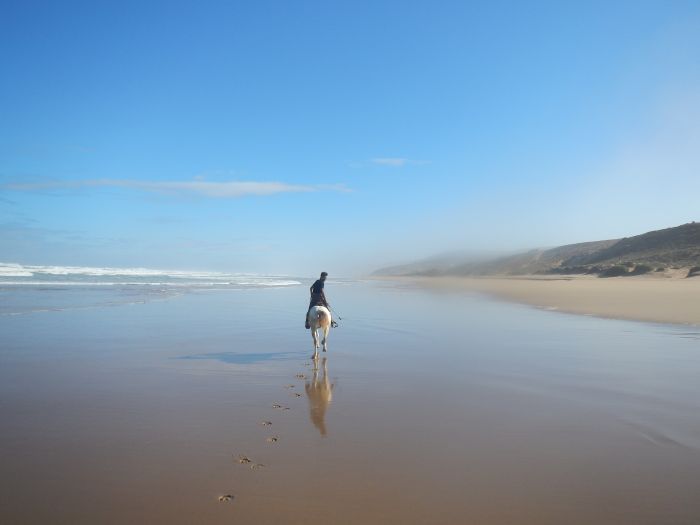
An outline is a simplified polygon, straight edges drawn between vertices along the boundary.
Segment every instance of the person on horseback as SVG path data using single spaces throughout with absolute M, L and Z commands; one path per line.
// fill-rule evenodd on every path
M 324 291 L 324 286 L 327 275 L 327 272 L 322 272 L 319 279 L 314 282 L 310 289 L 310 301 L 306 316 L 305 327 L 306 329 L 310 329 L 308 318 L 308 313 L 313 306 L 323 306 L 330 309 L 330 306 L 326 299 Z M 338 324 L 331 320 L 331 326 L 335 327 Z

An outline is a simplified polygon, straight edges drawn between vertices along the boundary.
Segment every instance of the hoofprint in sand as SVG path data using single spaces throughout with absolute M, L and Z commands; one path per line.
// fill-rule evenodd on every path
M 251 458 L 244 454 L 239 454 L 236 459 L 237 463 L 248 466 L 252 470 L 259 470 L 265 468 L 265 464 L 254 462 Z M 327 359 L 323 358 L 322 364 L 324 372 L 322 378 L 330 393 L 329 383 L 327 375 Z M 265 437 L 265 442 L 269 444 L 276 444 L 281 440 L 279 435 Z M 236 496 L 229 494 L 218 496 L 218 502 L 228 502 L 233 500 Z M 314 361 L 311 364 L 314 376 L 314 386 L 318 381 L 318 363 Z M 278 410 L 286 411 L 292 408 L 283 406 L 278 403 L 273 403 L 272 408 Z M 261 420 L 258 425 L 265 427 L 271 427 L 274 423 L 269 420 Z M 311 403 L 313 404 L 312 397 L 309 392 L 313 386 L 307 381 L 305 387 Z M 298 380 L 306 380 L 306 375 L 302 373 L 297 373 L 294 377 Z M 283 387 L 287 389 L 292 389 L 297 386 L 293 384 L 288 384 Z M 293 398 L 300 398 L 302 394 L 294 393 Z M 330 401 L 330 395 L 327 396 L 326 408 Z M 325 423 L 322 433 L 325 436 Z

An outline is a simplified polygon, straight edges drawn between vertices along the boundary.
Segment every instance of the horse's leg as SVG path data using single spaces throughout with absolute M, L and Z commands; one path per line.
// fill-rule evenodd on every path
M 329 325 L 324 325 L 323 330 L 324 336 L 322 342 L 323 348 L 323 352 L 327 352 L 327 343 L 326 343 L 329 332 Z
M 315 359 L 314 360 L 318 358 L 318 346 L 319 348 L 318 340 L 317 327 L 313 326 L 312 326 L 311 330 L 314 346 L 314 354 L 312 355 L 312 359 Z

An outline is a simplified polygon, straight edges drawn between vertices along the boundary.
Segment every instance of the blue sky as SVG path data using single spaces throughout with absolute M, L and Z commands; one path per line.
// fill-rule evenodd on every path
M 513 250 L 629 235 L 700 219 L 700 3 L 692 1 L 542 2 L 5 2 L 0 7 L 0 261 L 30 264 L 118 266 L 272 272 L 313 275 L 322 269 L 336 275 L 358 274 L 385 265 L 452 250 Z

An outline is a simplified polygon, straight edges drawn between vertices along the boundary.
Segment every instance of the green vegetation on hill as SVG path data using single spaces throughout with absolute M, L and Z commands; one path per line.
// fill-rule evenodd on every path
M 650 232 L 627 238 L 572 244 L 544 250 L 534 250 L 509 256 L 486 260 L 457 262 L 453 259 L 448 263 L 438 257 L 417 263 L 377 270 L 374 275 L 411 275 L 436 276 L 551 274 L 593 274 L 605 277 L 639 275 L 654 271 L 662 271 L 666 268 L 700 267 L 700 224 L 693 222 L 679 226 Z

